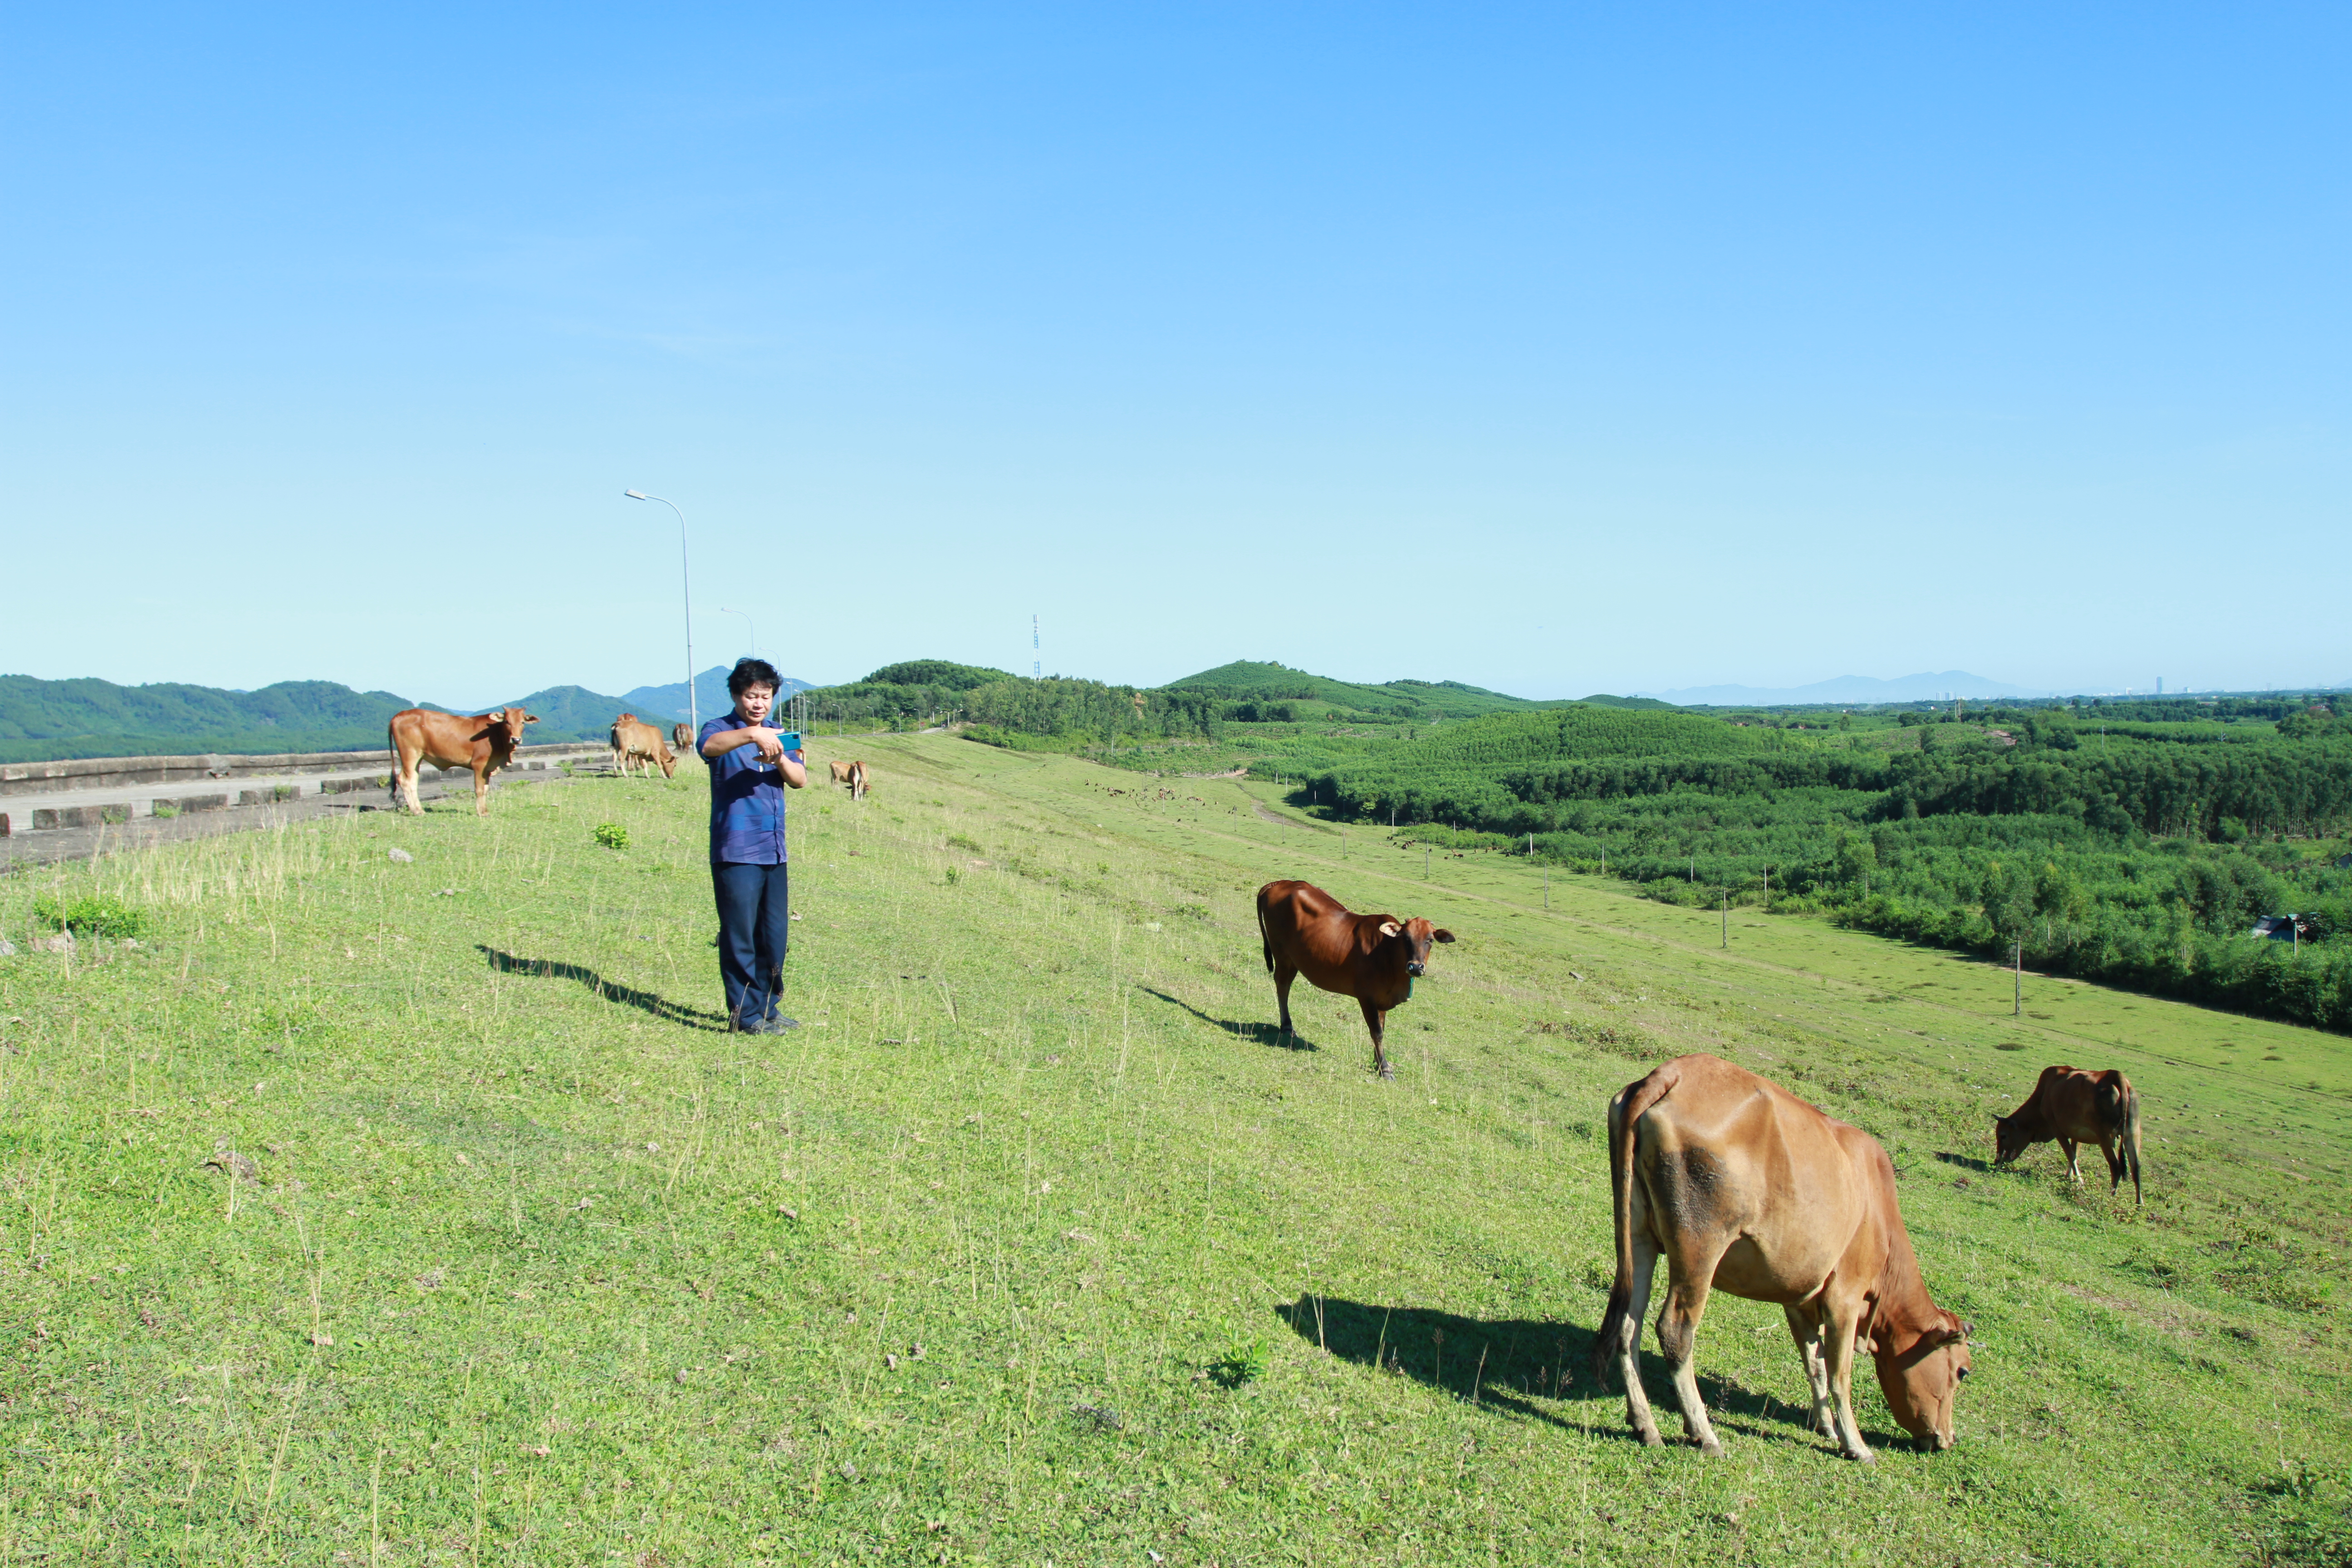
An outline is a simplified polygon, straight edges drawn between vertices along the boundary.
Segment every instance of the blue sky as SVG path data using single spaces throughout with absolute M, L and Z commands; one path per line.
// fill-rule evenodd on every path
M 1359 679 L 1454 678 L 1537 697 L 1952 668 L 2066 690 L 2352 680 L 2352 631 L 2336 605 L 2346 527 L 2348 12 L 2323 7 L 1138 6 L 18 9 L 0 113 L 0 453 L 8 472 L 0 670 L 246 686 L 312 676 L 462 703 L 568 680 L 611 691 L 680 675 L 677 537 L 669 512 L 622 499 L 630 485 L 677 500 L 693 526 L 698 666 L 740 651 L 747 608 L 765 655 L 819 681 L 921 655 L 1027 668 L 1030 614 L 1044 616 L 1047 668 L 1150 683 L 1244 656 Z

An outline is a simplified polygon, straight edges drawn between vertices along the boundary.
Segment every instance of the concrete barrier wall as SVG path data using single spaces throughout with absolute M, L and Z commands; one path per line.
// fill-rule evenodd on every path
M 392 774 L 382 752 L 278 754 L 274 756 L 91 759 L 0 766 L 0 837 L 28 832 L 116 825 L 139 817 L 274 804 L 324 795 L 339 795 L 390 789 Z M 520 747 L 504 773 L 540 773 L 583 763 L 603 766 L 609 749 L 598 742 L 564 742 Z M 420 784 L 438 781 L 470 788 L 470 769 L 437 770 L 420 767 Z M 249 779 L 246 787 L 175 793 L 189 784 L 223 784 Z
M 80 759 L 32 763 L 0 763 L 0 798 L 63 791 L 98 790 L 265 776 L 353 771 L 370 768 L 389 773 L 390 758 L 381 748 L 359 752 Z M 516 751 L 518 762 L 606 752 L 608 748 L 600 741 L 526 745 Z

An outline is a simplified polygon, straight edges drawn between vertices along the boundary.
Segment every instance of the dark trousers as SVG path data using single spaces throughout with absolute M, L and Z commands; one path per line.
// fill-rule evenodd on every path
M 720 863 L 712 865 L 714 892 L 720 928 L 718 946 L 730 1023 L 738 1027 L 754 1026 L 775 1015 L 782 965 L 789 945 L 788 866 Z

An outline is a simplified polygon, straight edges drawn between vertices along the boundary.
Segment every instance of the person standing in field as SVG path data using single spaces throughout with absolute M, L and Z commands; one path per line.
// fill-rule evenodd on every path
M 710 780 L 709 854 L 720 931 L 718 943 L 730 1029 L 744 1033 L 778 1034 L 798 1026 L 778 1013 L 782 970 L 789 944 L 788 868 L 783 787 L 805 787 L 804 760 L 796 735 L 783 735 L 766 722 L 782 681 L 775 668 L 764 660 L 745 657 L 728 676 L 734 710 L 703 724 L 696 747 L 708 763 Z

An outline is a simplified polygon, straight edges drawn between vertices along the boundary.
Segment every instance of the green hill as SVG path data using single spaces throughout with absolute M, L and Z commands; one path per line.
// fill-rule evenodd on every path
M 1425 720 L 1476 717 L 1492 712 L 1560 706 L 1558 702 L 1534 701 L 1454 681 L 1394 680 L 1378 685 L 1345 682 L 1271 662 L 1239 660 L 1168 683 L 1158 689 L 1190 691 L 1229 700 L 1307 700 L 1391 717 Z
M 625 711 L 635 711 L 624 699 L 594 692 L 572 684 L 546 689 L 497 706 L 520 705 L 541 721 L 527 731 L 528 743 L 539 744 L 605 739 L 614 719 Z M 641 712 L 639 716 L 665 730 L 670 721 L 667 715 Z M 383 742 L 380 731 L 375 744 Z
M 418 703 L 389 691 L 359 691 L 328 681 L 286 681 L 249 692 L 177 683 L 123 686 L 94 678 L 57 680 L 0 675 L 0 762 L 37 762 L 93 757 L 192 754 L 253 754 L 381 749 L 390 716 L 414 705 L 451 712 L 444 704 Z M 567 685 L 545 689 L 518 700 L 543 720 L 529 732 L 532 744 L 601 738 L 626 702 Z

